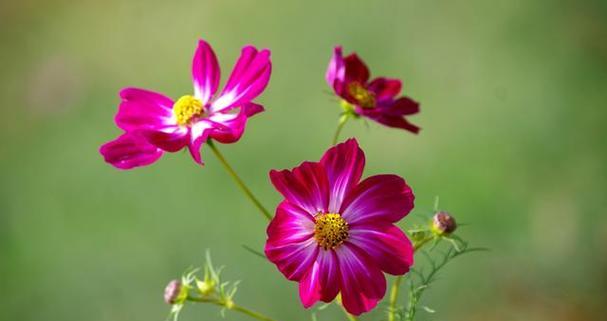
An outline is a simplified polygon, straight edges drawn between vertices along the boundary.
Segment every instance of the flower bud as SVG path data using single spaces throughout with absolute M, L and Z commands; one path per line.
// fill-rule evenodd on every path
M 166 287 L 164 293 L 164 301 L 169 304 L 177 304 L 183 302 L 187 295 L 187 289 L 183 285 L 181 281 L 177 280 L 171 280 Z
M 456 229 L 457 225 L 455 219 L 449 213 L 444 211 L 440 211 L 435 214 L 432 221 L 432 231 L 439 235 L 443 235 L 452 233 Z

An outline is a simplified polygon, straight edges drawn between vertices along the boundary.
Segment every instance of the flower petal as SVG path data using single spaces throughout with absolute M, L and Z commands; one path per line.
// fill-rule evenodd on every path
M 380 100 L 386 99 L 390 99 L 399 94 L 400 90 L 401 92 L 402 85 L 401 81 L 397 79 L 379 77 L 370 82 L 367 89 L 375 93 L 377 99 Z
M 318 254 L 318 248 L 316 241 L 313 237 L 314 227 L 314 218 L 307 212 L 285 200 L 277 207 L 276 214 L 270 223 L 266 231 L 268 236 L 265 248 L 266 255 L 270 261 L 277 265 L 278 268 L 288 279 L 298 281 L 306 274 L 315 260 Z
M 403 231 L 393 224 L 369 224 L 371 225 L 354 226 L 350 229 L 348 242 L 355 245 L 369 255 L 372 259 L 384 272 L 394 275 L 402 275 L 408 272 L 413 263 L 413 246 Z
M 414 205 L 414 196 L 411 189 L 402 178 L 396 175 L 375 175 L 367 178 L 358 184 L 347 196 L 342 206 L 341 215 L 350 225 L 361 224 L 368 222 L 376 222 L 393 223 L 401 219 L 409 213 Z
M 269 237 L 268 242 L 273 244 L 282 243 L 286 243 L 305 242 L 313 236 L 315 223 L 314 217 L 305 211 L 285 200 L 280 203 L 276 210 L 276 214 L 267 229 L 267 233 Z
M 195 162 L 203 166 L 203 163 L 200 152 L 201 146 L 207 141 L 209 134 L 214 130 L 214 125 L 210 122 L 203 120 L 196 123 L 191 127 L 190 132 L 190 140 L 188 144 L 188 149 Z
M 281 243 L 280 240 L 272 239 L 272 235 L 267 235 L 270 237 L 265 247 L 265 253 L 268 259 L 277 266 L 277 267 L 286 278 L 293 281 L 300 281 L 308 272 L 312 265 L 317 259 L 319 248 L 316 243 L 315 239 L 311 238 L 306 241 L 291 243 Z
M 166 126 L 174 123 L 172 112 L 173 101 L 169 98 L 161 94 L 143 89 L 133 88 L 126 88 L 120 91 L 121 102 L 115 120 L 118 127 L 126 131 L 156 128 Z
M 236 142 L 241 138 L 244 132 L 248 118 L 264 110 L 263 106 L 253 103 L 247 103 L 240 108 L 237 113 L 231 112 L 218 112 L 210 115 L 206 120 L 213 123 L 215 128 L 210 134 L 210 137 L 222 143 L 227 144 Z
M 341 95 L 345 73 L 344 63 L 341 46 L 336 46 L 335 48 L 325 75 L 326 80 L 329 86 L 333 88 L 338 95 Z
M 179 126 L 168 126 L 163 128 L 157 129 L 146 129 L 141 131 L 141 133 L 148 141 L 150 143 L 165 151 L 171 152 L 175 152 L 180 150 L 185 147 L 188 143 L 188 131 L 186 128 Z
M 326 302 L 331 302 L 337 295 L 339 291 L 339 274 L 338 259 L 336 253 L 331 250 L 325 250 L 319 249 L 318 258 L 312 265 L 308 272 L 299 283 L 299 292 L 301 300 L 305 308 L 309 308 L 319 300 Z
M 345 142 L 337 145 L 329 149 L 323 156 L 320 162 L 326 170 L 330 191 L 330 201 L 328 210 L 332 213 L 338 213 L 344 198 L 353 187 L 360 181 L 365 163 L 365 156 L 355 139 L 349 139 Z
M 220 68 L 215 54 L 211 46 L 205 40 L 199 40 L 199 42 L 193 58 L 192 69 L 192 73 L 195 96 L 202 101 L 203 105 L 206 105 L 216 91 L 220 80 Z
M 363 115 L 368 118 L 373 120 L 383 125 L 393 128 L 398 128 L 403 129 L 416 134 L 420 132 L 420 127 L 417 126 L 411 123 L 405 118 L 402 116 L 397 116 L 381 113 L 374 113 L 370 114 Z
M 377 305 L 378 301 L 382 299 L 386 290 L 386 281 L 384 275 L 373 261 L 362 251 L 355 246 L 348 244 L 345 244 L 335 249 L 339 259 L 342 301 L 344 308 L 350 313 L 354 315 L 359 315 L 372 309 Z
M 246 46 L 243 49 L 240 57 L 236 64 L 228 81 L 220 96 L 212 104 L 210 108 L 212 113 L 225 110 L 231 107 L 235 107 L 251 101 L 263 92 L 269 81 L 271 70 L 270 51 L 266 49 L 259 51 L 253 46 Z
M 101 146 L 100 151 L 106 162 L 117 168 L 125 170 L 152 164 L 162 156 L 163 152 L 162 150 L 150 144 L 141 136 L 131 133 L 127 133 L 120 136 L 116 139 Z
M 381 102 L 378 107 L 377 110 L 385 114 L 400 116 L 405 115 L 410 115 L 418 113 L 420 109 L 418 105 L 420 104 L 408 97 L 401 97 L 397 99 L 390 101 Z
M 249 103 L 244 103 L 242 107 L 247 117 L 251 117 L 255 115 L 264 111 L 265 111 L 264 107 L 262 105 L 255 103 L 251 102 Z
M 307 211 L 309 214 L 314 215 L 321 212 L 326 213 L 328 208 L 329 188 L 327 177 L 323 167 L 320 163 L 304 162 L 299 166 L 290 171 L 286 170 L 279 171 L 275 170 L 270 171 L 270 178 L 272 183 L 279 192 L 288 200 L 293 204 L 298 206 Z
M 216 113 L 208 117 L 206 121 L 213 122 L 214 130 L 210 133 L 210 137 L 224 144 L 233 143 L 239 140 L 244 132 L 247 120 L 245 113 L 242 109 L 237 113 Z
M 356 53 L 353 53 L 344 58 L 345 70 L 345 81 L 349 83 L 350 82 L 359 82 L 362 86 L 366 84 L 369 78 L 370 74 L 368 69 L 364 62 L 360 59 Z
M 401 97 L 395 100 L 389 100 L 379 101 L 376 108 L 362 108 L 357 106 L 355 110 L 357 114 L 364 116 L 388 127 L 399 128 L 407 130 L 414 133 L 418 133 L 420 129 L 418 126 L 412 124 L 403 116 L 414 114 L 419 112 L 419 104 L 413 100 L 407 97 Z

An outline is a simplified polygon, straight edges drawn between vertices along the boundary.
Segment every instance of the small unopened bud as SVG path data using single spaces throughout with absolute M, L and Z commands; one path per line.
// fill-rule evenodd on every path
M 448 213 L 444 211 L 440 211 L 434 215 L 432 222 L 432 229 L 436 234 L 441 235 L 449 234 L 455 231 L 457 225 L 455 220 L 453 216 Z
M 187 294 L 187 291 L 179 280 L 171 280 L 166 287 L 164 293 L 164 301 L 169 304 L 175 304 L 180 303 L 184 299 Z

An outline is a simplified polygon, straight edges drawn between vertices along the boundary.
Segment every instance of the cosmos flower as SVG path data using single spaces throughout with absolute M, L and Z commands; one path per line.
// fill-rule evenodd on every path
M 407 96 L 397 97 L 401 91 L 402 83 L 397 79 L 379 77 L 369 81 L 370 73 L 364 62 L 354 53 L 343 58 L 342 49 L 338 45 L 335 49 L 326 73 L 326 79 L 329 85 L 342 100 L 342 105 L 347 112 L 357 116 L 362 116 L 387 126 L 404 129 L 417 134 L 421 128 L 410 123 L 405 117 L 419 112 L 419 104 Z
M 123 135 L 101 147 L 100 152 L 107 162 L 122 170 L 152 164 L 165 152 L 175 152 L 187 147 L 196 162 L 202 164 L 200 153 L 201 145 L 210 139 L 223 143 L 233 143 L 239 140 L 243 133 L 248 118 L 262 111 L 263 107 L 251 101 L 263 92 L 270 78 L 271 71 L 270 50 L 259 50 L 252 46 L 245 46 L 223 90 L 217 97 L 213 98 L 218 88 L 220 77 L 219 65 L 214 52 L 207 42 L 200 40 L 194 55 L 192 67 L 194 94 L 182 96 L 175 101 L 159 93 L 137 88 L 126 88 L 120 91 L 121 102 L 115 120 L 118 127 L 125 131 Z
M 361 181 L 365 160 L 364 154 L 354 138 L 330 148 L 319 162 L 304 162 L 292 170 L 270 171 L 270 178 L 276 189 L 285 197 L 277 207 L 276 214 L 267 229 L 268 238 L 265 248 L 266 257 L 277 266 L 287 279 L 299 282 L 299 294 L 304 307 L 309 307 L 318 301 L 331 302 L 340 292 L 343 306 L 350 314 L 358 315 L 375 307 L 386 291 L 386 281 L 383 272 L 395 275 L 404 275 L 413 263 L 413 248 L 408 238 L 395 224 L 412 210 L 414 199 L 412 190 L 401 177 L 394 175 L 378 175 L 369 177 Z

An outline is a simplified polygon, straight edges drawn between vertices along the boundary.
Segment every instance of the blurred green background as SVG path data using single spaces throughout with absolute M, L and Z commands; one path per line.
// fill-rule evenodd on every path
M 1 1 L 0 5 L 0 100 L 2 111 L 0 125 L 0 320 L 164 320 L 169 308 L 162 301 L 163 287 L 191 265 L 202 264 L 204 249 L 210 249 L 217 264 L 226 265 L 225 278 L 242 281 L 236 302 L 259 309 L 281 321 L 310 320 L 297 299 L 296 284 L 286 281 L 274 267 L 242 249 L 242 243 L 261 249 L 265 239 L 265 221 L 239 192 L 208 149 L 203 151 L 207 166 L 197 167 L 186 152 L 168 155 L 152 166 L 122 173 L 103 162 L 98 146 L 120 133 L 113 123 L 120 87 L 135 86 L 161 91 L 174 98 L 191 92 L 190 63 L 197 38 L 207 39 L 217 51 L 225 80 L 243 45 L 249 43 L 272 49 L 274 68 L 271 84 L 260 100 L 268 111 L 251 120 L 245 135 L 239 144 L 219 146 L 266 205 L 273 208 L 280 198 L 267 179 L 269 169 L 293 167 L 303 160 L 317 160 L 329 144 L 340 110 L 324 81 L 324 73 L 333 45 L 342 44 L 346 52 L 358 51 L 375 74 L 403 78 L 405 93 L 421 102 L 422 112 L 411 120 L 424 129 L 419 136 L 358 121 L 347 124 L 342 137 L 356 136 L 367 154 L 366 175 L 395 172 L 408 180 L 417 195 L 416 210 L 402 225 L 419 222 L 430 214 L 435 195 L 441 196 L 441 206 L 467 225 L 458 232 L 473 244 L 493 249 L 453 262 L 423 301 L 438 312 L 432 315 L 420 311 L 421 320 L 604 320 L 607 291 L 607 130 L 607 1 L 295 1 Z M 187 307 L 180 320 L 221 320 L 217 307 L 200 305 Z M 319 314 L 320 320 L 344 320 L 339 310 L 333 306 Z M 378 311 L 361 320 L 381 320 L 384 302 Z M 228 312 L 228 320 L 246 320 L 240 315 Z

